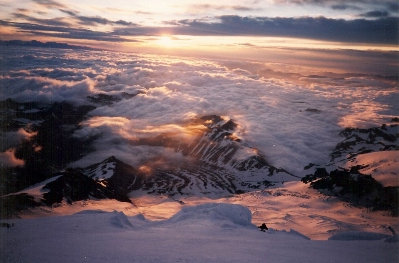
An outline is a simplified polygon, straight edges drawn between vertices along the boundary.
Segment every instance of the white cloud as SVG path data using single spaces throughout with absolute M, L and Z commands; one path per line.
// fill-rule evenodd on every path
M 121 92 L 135 93 L 142 91 L 137 96 L 119 101 L 111 105 L 100 106 L 90 113 L 90 117 L 74 135 L 80 137 L 87 137 L 93 135 L 101 135 L 94 144 L 96 151 L 86 156 L 74 165 L 89 164 L 114 155 L 131 164 L 138 164 L 159 155 L 171 155 L 169 149 L 164 147 L 134 144 L 138 139 L 154 137 L 163 133 L 174 134 L 175 138 L 187 140 L 195 135 L 186 132 L 185 124 L 194 118 L 213 114 L 227 116 L 240 124 L 236 134 L 244 139 L 244 143 L 259 149 L 272 164 L 298 174 L 303 173 L 303 167 L 309 163 L 325 163 L 329 158 L 328 154 L 339 140 L 337 135 L 344 120 L 350 120 L 350 125 L 365 126 L 376 125 L 386 121 L 393 114 L 383 113 L 394 107 L 392 96 L 397 96 L 398 92 L 389 81 L 366 75 L 320 73 L 316 76 L 305 75 L 294 67 L 276 64 L 260 64 L 256 66 L 248 62 L 233 68 L 224 66 L 224 62 L 213 62 L 194 59 L 184 59 L 162 56 L 138 55 L 108 52 L 84 51 L 71 51 L 55 59 L 51 54 L 41 53 L 41 65 L 48 59 L 58 71 L 53 73 L 48 65 L 44 67 L 49 74 L 45 77 L 31 75 L 40 72 L 36 67 L 36 73 L 28 68 L 21 70 L 19 77 L 2 77 L 2 87 L 12 86 L 12 89 L 0 89 L 2 96 L 25 100 L 68 100 L 83 104 L 87 95 L 97 93 L 117 94 Z M 367 112 L 367 119 L 358 117 Z M 80 67 L 71 70 L 76 64 Z

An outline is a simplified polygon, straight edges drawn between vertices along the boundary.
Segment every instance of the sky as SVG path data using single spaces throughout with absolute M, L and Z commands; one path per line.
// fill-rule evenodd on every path
M 398 50 L 398 26 L 399 4 L 393 0 L 357 0 L 353 1 L 335 0 L 245 0 L 241 1 L 227 0 L 212 1 L 178 0 L 164 1 L 160 0 L 132 1 L 115 0 L 111 1 L 101 0 L 92 1 L 64 0 L 0 0 L 0 38 L 4 40 L 17 39 L 26 40 L 53 41 L 87 45 L 96 47 L 129 51 L 147 51 L 152 49 L 209 51 L 218 52 L 223 48 L 235 52 L 246 48 L 263 47 L 341 48 L 348 49 Z

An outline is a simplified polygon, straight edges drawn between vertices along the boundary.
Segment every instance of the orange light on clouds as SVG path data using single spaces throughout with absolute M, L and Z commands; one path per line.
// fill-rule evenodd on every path
M 25 165 L 25 161 L 21 159 L 18 159 L 15 155 L 16 150 L 13 148 L 11 148 L 4 152 L 0 152 L 0 161 L 7 167 L 12 167 L 23 166 Z
M 152 169 L 151 167 L 146 165 L 141 165 L 143 166 L 140 166 L 138 170 L 146 175 L 147 175 L 151 174 L 152 170 Z

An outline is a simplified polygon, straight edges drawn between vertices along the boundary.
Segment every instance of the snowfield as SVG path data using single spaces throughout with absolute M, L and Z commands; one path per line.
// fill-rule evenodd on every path
M 372 232 L 387 235 L 392 234 L 387 227 L 391 227 L 399 234 L 399 222 L 397 217 L 393 217 L 386 211 L 372 211 L 366 208 L 356 207 L 332 196 L 326 196 L 316 190 L 301 182 L 288 182 L 281 185 L 265 189 L 241 194 L 222 197 L 210 194 L 206 196 L 195 195 L 191 196 L 181 195 L 170 196 L 166 195 L 149 195 L 142 191 L 136 191 L 129 194 L 132 203 L 118 201 L 111 199 L 77 201 L 70 205 L 65 201 L 60 204 L 55 204 L 51 207 L 43 206 L 26 210 L 20 213 L 20 218 L 32 218 L 54 216 L 58 217 L 75 214 L 85 210 L 99 210 L 108 212 L 117 211 L 122 212 L 129 217 L 141 214 L 150 220 L 157 221 L 167 220 L 188 207 L 201 205 L 209 203 L 221 203 L 234 204 L 246 207 L 251 211 L 251 222 L 258 226 L 265 222 L 268 227 L 278 230 L 290 231 L 291 229 L 301 233 L 313 240 L 326 240 L 334 235 L 344 232 Z M 41 196 L 34 196 L 35 200 Z
M 398 262 L 398 243 L 384 242 L 387 236 L 381 235 L 351 233 L 341 236 L 340 240 L 318 241 L 310 240 L 296 231 L 278 231 L 270 229 L 262 233 L 251 222 L 251 212 L 243 206 L 223 203 L 210 203 L 185 208 L 169 219 L 158 221 L 151 221 L 140 215 L 129 217 L 121 212 L 106 212 L 99 210 L 87 210 L 68 216 L 11 220 L 16 226 L 9 228 L 0 228 L 1 240 L 2 262 L 109 262 Z M 358 235 L 361 240 L 355 240 Z

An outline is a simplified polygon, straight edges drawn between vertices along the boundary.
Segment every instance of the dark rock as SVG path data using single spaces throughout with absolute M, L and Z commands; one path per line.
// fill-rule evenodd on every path
M 304 167 L 304 170 L 307 170 L 313 167 L 314 166 L 316 165 L 312 163 L 310 163 Z
M 268 230 L 268 228 L 265 223 L 262 223 L 262 225 L 257 227 L 263 232 L 266 232 L 264 231 Z
M 351 128 L 347 128 L 340 132 L 340 136 L 346 138 L 339 143 L 338 143 L 335 148 L 331 155 L 331 162 L 338 158 L 342 158 L 351 159 L 357 156 L 357 155 L 376 151 L 399 150 L 399 146 L 397 143 L 399 136 L 399 126 L 395 125 L 385 125 L 385 124 L 380 127 L 375 127 L 367 129 Z
M 108 95 L 104 93 L 100 93 L 92 96 L 87 96 L 88 101 L 94 103 L 102 105 L 109 105 L 113 104 L 113 103 L 121 100 L 121 98 L 115 97 L 117 96 Z
M 25 164 L 23 167 L 5 168 L 0 169 L 1 182 L 5 184 L 0 189 L 2 194 L 12 193 L 44 180 L 50 177 L 55 173 L 64 168 L 69 163 L 80 159 L 82 155 L 86 154 L 92 150 L 90 143 L 94 138 L 79 139 L 72 136 L 73 132 L 80 127 L 80 123 L 86 118 L 86 114 L 94 108 L 93 106 L 75 106 L 65 102 L 49 104 L 39 104 L 31 102 L 25 103 L 20 103 L 9 99 L 0 102 L 0 109 L 4 114 L 4 118 L 10 121 L 2 122 L 1 131 L 16 131 L 21 127 L 37 134 L 16 147 L 15 157 L 25 160 Z M 41 120 L 32 125 L 25 127 L 26 123 L 18 125 L 12 122 L 15 118 L 22 118 L 34 121 Z M 38 151 L 36 150 L 39 145 L 41 149 Z
M 99 183 L 83 174 L 80 169 L 68 169 L 56 180 L 45 185 L 44 188 L 50 191 L 43 195 L 43 202 L 47 205 L 51 205 L 55 203 L 60 203 L 64 199 L 70 204 L 75 201 L 85 200 L 89 199 L 93 197 L 98 199 L 111 198 L 126 202 L 130 202 L 129 198 L 128 198 L 122 193 L 112 191 Z
M 21 194 L 12 194 L 0 197 L 0 217 L 3 218 L 8 218 L 17 217 L 19 213 L 20 212 L 26 209 L 39 206 L 41 204 L 37 202 L 36 202 L 33 197 L 27 194 L 23 193 Z
M 302 179 L 302 182 L 309 183 L 311 187 L 320 191 L 326 194 L 336 196 L 354 205 L 370 208 L 374 210 L 389 210 L 393 216 L 398 216 L 399 198 L 399 187 L 383 187 L 382 185 L 369 175 L 362 174 L 358 172 L 358 168 L 347 170 L 346 169 L 334 170 L 329 173 L 323 168 L 318 168 L 313 175 L 308 175 Z
M 305 109 L 305 111 L 313 113 L 321 113 L 321 110 L 320 110 L 313 108 L 309 108 Z

